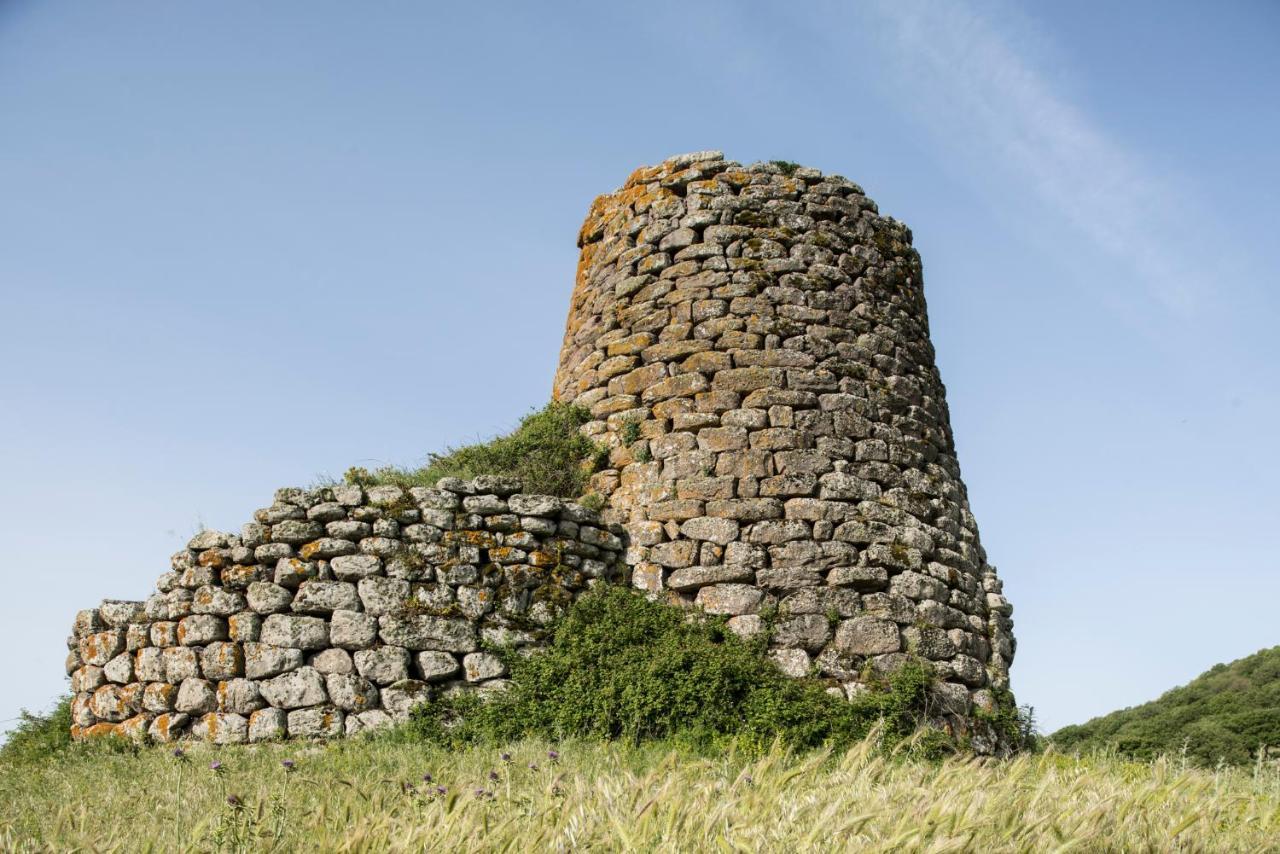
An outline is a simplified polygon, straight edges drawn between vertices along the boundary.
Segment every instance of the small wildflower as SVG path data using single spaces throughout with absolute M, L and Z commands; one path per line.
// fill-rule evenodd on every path
M 753 776 L 747 775 L 743 778 L 746 785 L 753 785 L 754 781 Z
M 485 797 L 487 793 L 485 789 L 481 788 L 477 788 L 475 791 L 475 795 L 477 798 L 481 798 Z
M 422 777 L 423 783 L 429 783 L 433 782 L 433 776 L 429 773 L 425 773 Z
M 437 795 L 443 796 L 448 793 L 447 787 L 443 786 L 437 786 L 436 791 Z
M 557 750 L 549 750 L 547 756 L 548 754 L 548 759 L 552 762 L 557 762 L 560 756 Z
M 500 778 L 499 774 L 495 771 L 490 771 L 488 777 L 490 781 L 497 782 Z
M 530 770 L 535 772 L 539 770 L 537 763 L 530 762 L 528 766 Z
M 501 760 L 505 763 L 510 764 L 512 760 L 511 754 L 506 752 L 502 752 L 500 756 Z
M 210 769 L 216 773 L 221 771 L 222 767 L 222 763 L 218 760 L 214 760 L 214 761 L 210 763 Z
M 292 772 L 295 768 L 296 762 L 292 759 L 285 759 L 281 761 L 281 765 L 286 772 Z
M 172 755 L 176 758 L 180 760 L 184 759 L 186 755 L 185 751 L 181 747 L 173 749 Z
M 243 804 L 241 798 L 235 794 L 231 794 L 227 796 L 226 800 L 229 805 L 235 808 L 240 808 Z

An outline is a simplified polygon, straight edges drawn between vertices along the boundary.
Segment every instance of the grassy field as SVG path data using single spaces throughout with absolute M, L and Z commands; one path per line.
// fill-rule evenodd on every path
M 41 760 L 0 763 L 0 847 L 5 850 L 180 851 L 248 850 L 419 851 L 633 850 L 638 851 L 794 851 L 843 849 L 866 851 L 1280 851 L 1280 775 L 1273 769 L 1208 771 L 1168 759 L 1139 763 L 1104 757 L 1079 759 L 1048 753 L 1003 761 L 952 759 L 940 762 L 894 757 L 863 743 L 837 755 L 772 751 L 761 757 L 700 756 L 659 744 L 636 748 L 615 744 L 522 742 L 505 750 L 475 747 L 460 751 L 384 738 L 322 745 L 281 744 L 219 749 L 192 746 L 178 759 L 171 748 L 151 747 L 134 751 L 72 750 Z

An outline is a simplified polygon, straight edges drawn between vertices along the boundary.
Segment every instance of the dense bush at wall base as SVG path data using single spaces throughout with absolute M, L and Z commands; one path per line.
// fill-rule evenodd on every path
M 550 646 L 534 656 L 507 655 L 512 684 L 505 692 L 482 699 L 474 694 L 446 695 L 418 708 L 407 731 L 419 737 L 451 744 L 507 742 L 529 737 L 619 739 L 634 743 L 661 738 L 702 746 L 730 743 L 756 752 L 778 739 L 793 748 L 845 747 L 863 738 L 876 726 L 885 742 L 895 742 L 914 733 L 930 715 L 932 678 L 927 663 L 915 658 L 852 701 L 820 680 L 787 678 L 765 654 L 766 638 L 741 639 L 725 627 L 723 618 L 699 617 L 616 586 L 598 588 L 580 598 L 556 627 Z M 939 734 L 922 738 L 921 748 L 935 753 L 955 744 Z

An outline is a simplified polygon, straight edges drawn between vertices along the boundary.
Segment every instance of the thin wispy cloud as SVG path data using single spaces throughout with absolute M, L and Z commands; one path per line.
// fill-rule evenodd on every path
M 911 95 L 906 101 L 945 148 L 963 153 L 972 166 L 977 159 L 984 174 L 1023 185 L 1043 203 L 1060 213 L 1083 237 L 1129 264 L 1149 295 L 1173 313 L 1185 317 L 1194 312 L 1205 276 L 1186 255 L 1186 231 L 1173 212 L 1195 210 L 1195 206 L 1179 203 L 1171 182 L 1145 169 L 1139 156 L 1063 93 L 1037 65 L 1033 39 L 1010 24 L 960 2 L 900 2 L 885 0 L 871 5 L 873 22 L 882 28 L 896 67 L 897 82 Z

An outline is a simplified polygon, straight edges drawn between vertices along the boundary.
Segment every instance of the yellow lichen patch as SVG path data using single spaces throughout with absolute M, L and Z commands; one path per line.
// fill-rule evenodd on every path
M 140 705 L 144 688 L 144 684 L 137 682 L 133 682 L 122 687 L 119 692 L 120 700 L 124 707 L 135 709 Z
M 89 727 L 81 729 L 82 737 L 86 739 L 108 737 L 117 735 L 117 725 L 105 722 L 100 722 Z
M 234 564 L 222 570 L 221 577 L 224 586 L 231 587 L 246 587 L 258 578 L 258 568 L 253 565 Z
M 309 567 L 306 562 L 297 558 L 288 558 L 277 565 L 277 573 L 279 570 L 280 566 L 285 566 L 287 574 L 283 578 L 293 577 L 299 579 L 305 579 L 310 576 Z M 279 581 L 284 579 L 276 579 Z
M 305 544 L 299 548 L 299 553 L 304 560 L 308 560 L 317 555 L 322 549 L 322 544 L 318 541 Z
M 210 549 L 201 553 L 197 559 L 197 564 L 204 567 L 215 568 L 221 568 L 227 564 L 228 560 L 228 556 L 223 550 L 217 549 Z
M 149 722 L 146 716 L 141 714 L 130 718 L 117 725 L 116 730 L 116 734 L 134 741 L 141 741 L 146 738 Z
M 219 728 L 219 719 L 217 714 L 210 712 L 201 717 L 201 721 L 206 731 L 205 739 L 209 741 L 215 741 L 217 737 Z
M 475 530 L 459 530 L 455 531 L 446 531 L 441 540 L 448 545 L 469 545 L 481 548 L 491 548 L 497 545 L 496 538 L 487 531 Z
M 174 718 L 172 714 L 165 713 L 156 717 L 152 724 L 151 732 L 157 740 L 164 742 L 171 740 L 171 726 Z
M 143 706 L 150 709 L 172 708 L 178 689 L 177 685 L 161 682 L 155 682 L 146 684 L 143 693 Z
M 558 555 L 549 551 L 543 550 L 535 550 L 528 555 L 528 561 L 531 565 L 542 568 L 553 567 L 559 564 L 560 560 Z

